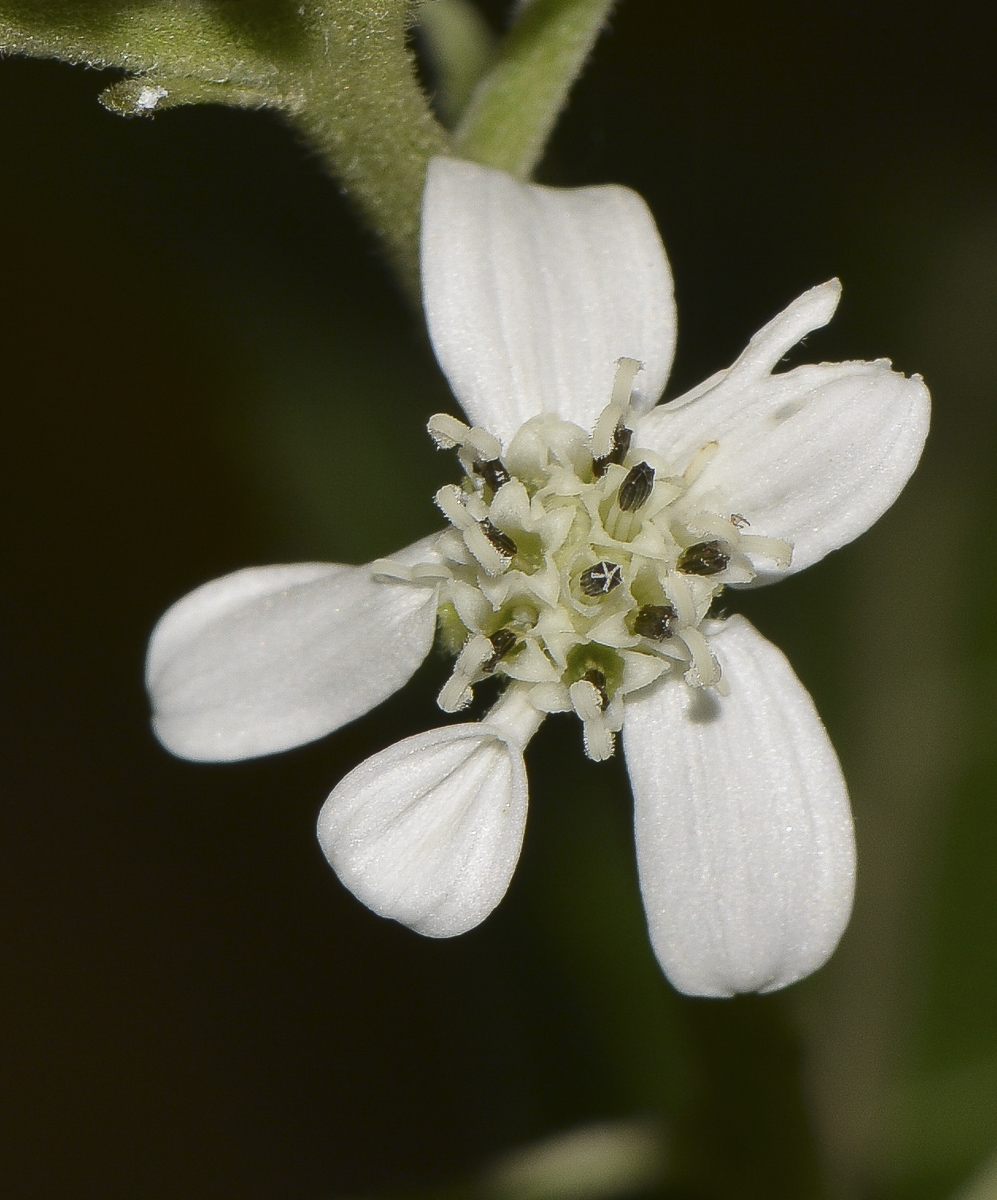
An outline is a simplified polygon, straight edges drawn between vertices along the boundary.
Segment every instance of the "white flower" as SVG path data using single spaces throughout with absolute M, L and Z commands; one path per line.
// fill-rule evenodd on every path
M 504 688 L 484 720 L 439 728 L 391 746 L 356 768 L 332 791 L 318 821 L 321 847 L 347 887 L 372 909 L 433 937 L 459 934 L 481 922 L 504 895 L 520 851 L 528 804 L 523 749 L 548 711 L 576 711 L 590 758 L 606 758 L 620 729 L 633 790 L 640 880 L 654 949 L 672 984 L 686 993 L 718 996 L 780 988 L 817 969 L 834 949 L 849 916 L 855 871 L 846 785 L 813 703 L 781 654 L 742 618 L 712 619 L 711 606 L 722 589 L 769 582 L 808 566 L 863 532 L 892 504 L 918 462 L 928 425 L 929 396 L 920 378 L 905 379 L 885 361 L 813 365 L 772 373 L 787 350 L 831 318 L 840 296 L 836 280 L 809 290 L 760 330 L 734 365 L 678 400 L 655 407 L 669 371 L 676 328 L 670 272 L 654 223 L 639 196 L 622 187 L 548 190 L 469 163 L 439 158 L 431 164 L 424 203 L 422 255 L 425 309 L 436 354 L 471 425 L 441 414 L 429 422 L 437 445 L 456 451 L 465 478 L 436 495 L 449 527 L 389 559 L 362 567 L 315 564 L 249 569 L 205 585 L 168 610 L 153 633 L 147 667 L 157 735 L 174 754 L 201 760 L 232 760 L 280 751 L 322 736 L 366 712 L 407 681 L 429 649 L 437 626 L 457 661 L 439 702 L 447 712 L 465 708 L 477 685 L 500 676 Z

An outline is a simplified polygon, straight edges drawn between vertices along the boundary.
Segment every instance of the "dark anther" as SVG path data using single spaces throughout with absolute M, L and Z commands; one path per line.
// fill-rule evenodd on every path
M 606 455 L 593 460 L 593 470 L 596 477 L 601 478 L 610 464 L 622 465 L 629 450 L 632 438 L 632 431 L 621 423 L 617 425 L 614 431 L 611 449 Z
M 644 505 L 651 495 L 653 488 L 655 473 L 653 468 L 644 461 L 634 466 L 620 485 L 617 498 L 619 507 L 622 512 L 634 512 Z
M 517 552 L 517 546 L 513 539 L 495 527 L 491 521 L 486 518 L 480 522 L 481 529 L 492 546 L 505 557 L 512 558 Z
M 634 633 L 638 636 L 654 640 L 661 641 L 674 636 L 670 625 L 677 615 L 674 609 L 669 603 L 662 605 L 645 605 L 639 608 L 634 619 Z
M 677 568 L 681 573 L 709 576 L 717 574 L 725 570 L 730 561 L 730 556 L 722 550 L 718 541 L 698 543 L 686 549 L 678 559 Z
M 491 673 L 502 659 L 510 652 L 517 642 L 516 636 L 511 630 L 503 628 L 489 637 L 494 652 L 482 666 L 482 670 L 486 673 Z
M 600 711 L 605 711 L 608 704 L 608 697 L 606 687 L 606 678 L 604 673 L 597 668 L 591 668 L 582 675 L 581 680 L 592 684 L 595 688 L 599 696 Z
M 473 462 L 473 471 L 483 479 L 493 492 L 497 492 L 501 486 L 510 481 L 511 476 L 500 459 L 495 459 L 483 462 Z
M 609 593 L 622 582 L 622 573 L 620 567 L 613 563 L 604 561 L 598 563 L 582 572 L 579 581 L 582 592 L 589 597 L 595 597 Z

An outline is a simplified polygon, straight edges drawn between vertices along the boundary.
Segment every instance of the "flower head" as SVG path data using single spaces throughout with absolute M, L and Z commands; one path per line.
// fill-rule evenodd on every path
M 390 746 L 353 770 L 331 793 L 318 820 L 321 846 L 344 883 L 369 907 L 430 936 L 453 936 L 477 925 L 502 898 L 519 855 L 528 803 L 523 750 L 548 712 L 572 711 L 580 718 L 586 754 L 597 761 L 612 754 L 620 731 L 633 792 L 640 882 L 655 952 L 676 988 L 702 996 L 777 989 L 815 970 L 834 949 L 850 913 L 855 852 L 847 794 L 834 752 L 808 695 L 781 654 L 742 618 L 712 616 L 721 591 L 767 583 L 804 568 L 859 535 L 893 503 L 918 461 L 928 425 L 928 394 L 920 378 L 905 379 L 884 361 L 813 365 L 773 373 L 786 351 L 831 318 L 841 293 L 836 280 L 808 291 L 760 330 L 734 365 L 677 400 L 658 406 L 674 349 L 675 317 L 669 268 L 654 223 L 639 196 L 619 186 L 562 191 L 518 183 L 500 171 L 439 158 L 430 165 L 423 213 L 423 296 L 433 348 L 470 423 L 439 413 L 428 425 L 437 446 L 456 453 L 462 478 L 435 496 L 448 525 L 442 533 L 365 567 L 310 564 L 244 570 L 202 587 L 168 610 L 152 636 L 147 670 L 158 736 L 185 758 L 225 760 L 270 753 L 312 740 L 367 712 L 412 676 L 438 632 L 456 660 L 438 701 L 447 713 L 466 709 L 476 688 L 499 679 L 500 694 L 483 721 L 447 725 Z

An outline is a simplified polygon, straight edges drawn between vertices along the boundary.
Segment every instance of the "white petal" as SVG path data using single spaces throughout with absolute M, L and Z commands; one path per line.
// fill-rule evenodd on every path
M 814 288 L 762 331 L 735 366 L 706 392 L 657 407 L 639 423 L 636 442 L 667 457 L 679 472 L 705 443 L 716 442 L 720 446 L 695 483 L 691 496 L 713 493 L 751 523 L 748 532 L 791 542 L 794 554 L 788 570 L 766 569 L 759 583 L 799 571 L 860 535 L 892 505 L 916 466 L 928 431 L 930 400 L 922 379 L 893 372 L 888 361 L 812 365 L 770 376 L 758 369 L 825 312 L 815 301 L 828 294 Z
M 832 318 L 840 300 L 842 290 L 840 281 L 834 279 L 810 289 L 800 296 L 756 333 L 732 368 L 732 372 L 762 376 L 771 372 L 785 354 L 809 333 L 826 325 Z
M 633 384 L 639 405 L 653 405 L 664 387 L 674 348 L 675 314 L 670 270 L 653 219 L 638 194 L 618 186 L 565 190 L 523 184 L 504 173 L 456 159 L 436 158 L 430 164 L 423 206 L 422 243 L 423 298 L 430 335 L 439 361 L 468 418 L 499 436 L 505 445 L 528 418 L 550 411 L 589 430 L 610 400 L 618 358 L 631 357 L 645 364 Z
M 394 919 L 429 937 L 449 937 L 468 931 L 485 919 L 505 894 L 520 853 L 527 811 L 527 781 L 522 754 L 486 724 L 460 724 L 415 735 L 371 757 L 347 775 L 328 797 L 318 821 L 318 838 L 326 857 L 346 887 L 376 913 Z
M 688 994 L 714 996 L 779 989 L 815 971 L 833 952 L 850 914 L 854 880 L 854 844 L 848 798 L 837 758 L 810 698 L 783 655 L 742 618 L 734 616 L 712 640 L 722 662 L 729 696 L 692 692 L 671 678 L 627 699 L 623 741 L 635 799 L 635 818 L 640 882 L 654 949 L 675 988 Z
M 319 738 L 370 710 L 406 682 L 429 651 L 435 631 L 436 588 L 399 581 L 375 579 L 369 567 L 310 563 L 241 570 L 200 587 L 167 610 L 151 634 L 145 679 L 153 704 L 155 733 L 167 748 L 181 757 L 205 761 L 230 761 L 278 752 Z M 432 539 L 426 539 L 393 557 L 404 565 L 433 558 Z

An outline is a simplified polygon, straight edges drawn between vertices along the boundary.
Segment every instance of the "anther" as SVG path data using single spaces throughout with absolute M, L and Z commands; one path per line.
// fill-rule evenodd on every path
M 582 572 L 579 578 L 579 584 L 582 591 L 586 596 L 595 597 L 609 593 L 622 582 L 622 572 L 618 565 L 610 562 L 602 561 Z
M 489 519 L 485 518 L 479 522 L 480 528 L 491 545 L 503 556 L 511 559 L 517 552 L 517 545 L 513 539 L 498 529 Z
M 493 492 L 497 492 L 504 484 L 509 482 L 511 477 L 501 460 L 496 458 L 488 461 L 474 461 L 473 470 L 475 474 L 481 477 Z
M 517 636 L 509 629 L 504 628 L 497 631 L 488 638 L 494 652 L 485 662 L 480 669 L 489 674 L 493 672 L 500 661 L 510 652 L 517 642 Z
M 597 668 L 591 668 L 584 673 L 581 677 L 582 681 L 590 683 L 595 689 L 598 694 L 599 709 L 604 712 L 608 705 L 607 683 L 605 674 Z
M 655 473 L 653 468 L 645 462 L 640 462 L 632 468 L 619 487 L 617 501 L 621 512 L 634 512 L 644 505 L 651 495 L 653 489 Z
M 597 478 L 601 478 L 610 464 L 622 465 L 630 448 L 633 435 L 631 430 L 620 422 L 614 430 L 610 449 L 607 454 L 593 459 L 593 472 Z
M 671 625 L 676 616 L 675 609 L 669 604 L 662 605 L 645 605 L 640 607 L 635 615 L 633 624 L 634 632 L 637 636 L 659 641 L 667 639 L 673 636 Z
M 742 515 L 737 513 L 732 513 L 730 516 L 731 523 L 739 530 L 750 526 L 750 521 Z
M 678 559 L 677 568 L 681 573 L 703 576 L 712 576 L 725 570 L 730 563 L 730 556 L 722 550 L 718 541 L 698 543 L 686 549 Z

